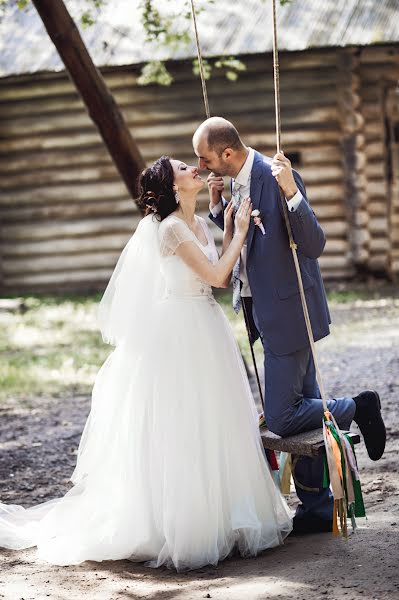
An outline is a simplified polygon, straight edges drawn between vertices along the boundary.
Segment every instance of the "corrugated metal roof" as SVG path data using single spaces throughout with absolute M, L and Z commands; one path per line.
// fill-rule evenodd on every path
M 399 42 L 399 0 L 293 0 L 290 4 L 278 8 L 279 47 L 283 50 L 302 50 L 307 48 L 355 45 L 363 46 L 380 43 Z M 206 5 L 207 9 L 198 16 L 198 26 L 204 55 L 243 54 L 270 51 L 272 47 L 271 0 L 218 0 L 213 4 L 197 0 L 197 5 Z M 158 48 L 145 43 L 144 34 L 140 21 L 139 0 L 109 0 L 108 4 L 100 11 L 96 25 L 82 31 L 83 38 L 97 66 L 105 66 L 131 64 L 155 58 L 161 59 L 190 57 L 195 55 L 195 46 L 173 52 L 164 48 Z M 44 70 L 62 70 L 63 66 L 33 6 L 22 12 L 18 10 L 13 2 L 5 11 L 0 24 L 0 76 Z M 174 11 L 184 6 L 182 0 L 164 0 L 156 4 L 160 10 Z M 82 9 L 77 0 L 65 0 L 72 15 L 76 17 Z M 191 27 L 191 23 L 182 18 L 181 27 Z

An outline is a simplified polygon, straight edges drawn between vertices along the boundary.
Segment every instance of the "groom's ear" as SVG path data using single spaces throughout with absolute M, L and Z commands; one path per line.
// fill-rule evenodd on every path
M 222 154 L 222 158 L 225 160 L 230 160 L 234 152 L 233 149 L 228 147 L 229 148 L 225 148 Z

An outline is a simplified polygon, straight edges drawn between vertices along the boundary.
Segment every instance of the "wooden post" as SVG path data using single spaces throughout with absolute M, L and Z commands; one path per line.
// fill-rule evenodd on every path
M 345 191 L 350 227 L 350 245 L 353 263 L 359 268 L 366 269 L 369 257 L 369 246 L 370 234 L 368 228 L 369 216 L 367 208 L 367 183 L 364 126 L 364 118 L 361 112 L 361 100 L 359 92 L 360 80 L 357 70 L 359 63 L 359 58 L 354 49 L 338 51 L 338 71 L 339 75 L 338 88 L 338 105 L 342 130 L 342 147 L 346 189 Z
M 136 186 L 137 177 L 145 166 L 145 162 L 135 142 L 113 97 L 109 91 L 101 74 L 94 64 L 87 50 L 76 25 L 67 10 L 62 0 L 32 0 L 43 22 L 45 27 L 86 106 L 90 117 L 96 125 L 127 187 L 132 198 L 137 197 Z
M 389 274 L 392 279 L 397 280 L 399 275 L 399 97 L 397 89 L 393 87 L 386 91 L 385 106 L 385 110 L 387 122 L 387 151 L 388 157 L 389 213 Z

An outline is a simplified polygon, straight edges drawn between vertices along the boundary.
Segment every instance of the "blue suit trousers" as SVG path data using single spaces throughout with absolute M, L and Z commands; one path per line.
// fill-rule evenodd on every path
M 302 349 L 290 354 L 280 356 L 273 353 L 262 338 L 265 360 L 265 417 L 268 428 L 273 432 L 283 437 L 322 426 L 323 408 L 320 392 L 317 383 L 314 363 L 310 348 Z M 316 517 L 324 519 L 332 519 L 333 499 L 329 488 L 323 488 L 324 462 L 323 456 L 315 457 L 292 455 L 293 477 L 298 497 L 301 503 L 295 512 L 298 518 Z M 349 397 L 328 400 L 328 408 L 335 418 L 340 428 L 348 430 L 355 414 L 355 401 Z

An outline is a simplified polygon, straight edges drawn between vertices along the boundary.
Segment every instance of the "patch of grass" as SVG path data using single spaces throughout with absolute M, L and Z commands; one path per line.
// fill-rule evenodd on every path
M 99 367 L 112 350 L 110 346 L 104 344 L 97 326 L 96 315 L 100 295 L 83 297 L 77 296 L 52 296 L 40 297 L 28 296 L 22 298 L 24 307 L 22 312 L 0 312 L 0 350 L 2 357 L 0 368 L 0 401 L 11 397 L 26 399 L 33 395 L 59 395 L 67 393 L 89 394 Z
M 34 395 L 90 394 L 97 371 L 112 350 L 112 347 L 103 343 L 97 324 L 96 316 L 101 294 L 83 296 L 73 295 L 19 296 L 25 306 L 21 312 L 0 311 L 0 351 L 2 358 L 0 365 L 0 401 L 13 397 L 27 402 Z M 358 288 L 332 288 L 328 290 L 328 297 L 331 304 L 344 306 L 350 308 L 350 304 L 365 300 L 395 296 L 399 293 L 391 287 L 382 286 L 376 289 Z M 231 305 L 231 290 L 222 290 L 215 294 L 232 327 L 242 353 L 249 364 L 252 359 L 242 312 L 236 316 Z M 254 348 L 259 365 L 263 360 L 263 351 L 260 341 L 257 341 Z

